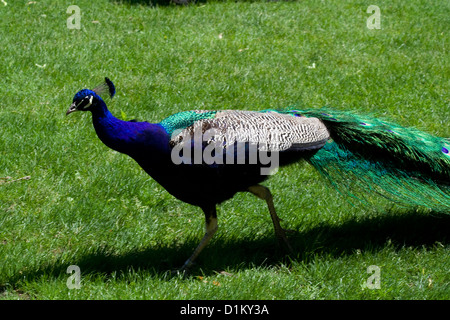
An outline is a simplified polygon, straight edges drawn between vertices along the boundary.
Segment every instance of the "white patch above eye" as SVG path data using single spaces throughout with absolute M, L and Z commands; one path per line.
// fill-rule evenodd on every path
M 93 97 L 93 95 L 89 96 L 86 96 L 85 99 L 88 98 L 89 98 L 89 103 L 83 108 L 86 108 L 92 105 Z

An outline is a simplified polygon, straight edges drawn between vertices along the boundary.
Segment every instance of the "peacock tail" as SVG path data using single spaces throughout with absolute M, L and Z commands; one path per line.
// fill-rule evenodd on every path
M 278 110 L 270 109 L 259 112 L 251 112 L 230 110 L 216 111 L 205 111 L 201 110 L 180 112 L 165 119 L 160 123 L 169 135 L 176 138 L 176 133 L 185 134 L 184 130 L 198 126 L 206 128 L 212 125 L 217 129 L 223 129 L 224 134 L 234 134 L 253 131 L 254 139 L 263 132 L 278 128 L 285 127 L 292 131 L 283 134 L 284 140 L 290 146 L 291 140 L 303 142 L 301 149 L 307 149 L 307 137 L 304 131 L 298 130 L 300 122 L 296 125 L 290 125 L 285 117 L 262 117 L 268 113 L 290 115 L 302 118 L 316 118 L 322 122 L 328 132 L 319 135 L 319 127 L 313 129 L 309 128 L 305 131 L 317 133 L 317 137 L 312 137 L 314 148 L 321 148 L 307 160 L 340 191 L 364 201 L 374 192 L 402 204 L 424 206 L 436 211 L 450 212 L 450 140 L 434 136 L 413 128 L 407 128 L 369 116 L 347 111 L 322 109 L 292 110 Z M 240 120 L 247 124 L 253 123 L 257 129 L 243 127 Z M 239 122 L 240 128 L 232 127 Z M 312 121 L 306 124 L 313 125 Z
M 431 135 L 413 128 L 407 128 L 372 117 L 344 111 L 331 110 L 323 109 L 278 111 L 296 116 L 316 117 L 323 121 L 330 133 L 330 140 L 314 155 L 308 161 L 339 190 L 345 190 L 349 194 L 363 200 L 371 193 L 375 192 L 395 201 L 409 205 L 418 205 L 427 207 L 438 212 L 450 213 L 450 140 Z M 264 110 L 268 112 L 276 110 Z

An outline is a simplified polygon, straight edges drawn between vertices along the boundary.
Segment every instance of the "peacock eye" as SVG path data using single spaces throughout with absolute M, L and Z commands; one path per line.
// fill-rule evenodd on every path
M 77 109 L 80 110 L 85 110 L 90 106 L 92 105 L 93 100 L 93 96 L 91 95 L 89 96 L 87 96 L 81 100 L 79 104 L 77 105 Z

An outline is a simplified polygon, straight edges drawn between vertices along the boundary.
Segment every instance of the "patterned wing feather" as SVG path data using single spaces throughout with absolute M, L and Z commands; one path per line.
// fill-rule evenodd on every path
M 222 144 L 225 148 L 236 143 L 245 143 L 256 144 L 261 151 L 308 150 L 322 148 L 330 136 L 328 131 L 322 121 L 316 118 L 296 117 L 292 115 L 273 112 L 265 112 L 227 110 L 216 112 L 214 118 L 207 118 L 196 121 L 184 129 L 174 130 L 171 141 L 171 145 L 175 145 L 183 141 L 187 141 L 188 137 L 195 140 L 197 134 L 205 141 L 218 143 Z

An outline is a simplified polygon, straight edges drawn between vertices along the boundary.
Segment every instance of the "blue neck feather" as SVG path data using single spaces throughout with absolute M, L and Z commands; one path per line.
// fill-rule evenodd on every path
M 155 153 L 163 155 L 170 155 L 170 151 L 168 142 L 170 138 L 162 126 L 158 124 L 153 124 L 146 122 L 131 122 L 120 120 L 114 117 L 108 109 L 104 101 L 100 100 L 98 105 L 92 109 L 93 124 L 97 134 L 101 141 L 107 146 L 119 152 L 127 154 L 136 159 L 143 156 L 151 154 L 156 157 Z

